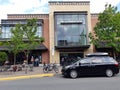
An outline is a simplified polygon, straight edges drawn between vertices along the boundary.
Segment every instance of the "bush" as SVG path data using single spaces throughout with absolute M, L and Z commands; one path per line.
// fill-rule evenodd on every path
M 3 65 L 4 63 L 7 59 L 7 54 L 4 52 L 0 52 L 0 65 Z

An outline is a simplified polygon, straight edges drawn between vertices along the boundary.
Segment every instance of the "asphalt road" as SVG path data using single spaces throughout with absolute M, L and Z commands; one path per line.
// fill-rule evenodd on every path
M 75 79 L 64 78 L 60 75 L 55 76 L 51 77 L 34 78 L 26 79 L 16 80 L 4 81 L 0 81 L 0 90 L 120 90 L 120 74 L 117 75 L 117 76 L 109 78 L 107 77 L 82 77 Z

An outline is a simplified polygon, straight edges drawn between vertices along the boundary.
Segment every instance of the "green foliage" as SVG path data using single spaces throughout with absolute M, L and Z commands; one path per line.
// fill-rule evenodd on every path
M 22 29 L 21 30 L 21 25 L 19 24 L 17 24 L 14 29 L 12 27 L 11 31 L 12 35 L 10 43 L 11 48 L 11 52 L 12 51 L 17 54 L 20 50 L 23 50 L 24 43 L 23 42 L 23 35 L 24 33 Z
M 4 63 L 7 59 L 7 54 L 4 52 L 0 52 L 0 65 L 3 65 Z
M 16 54 L 21 51 L 24 50 L 23 36 L 24 33 L 22 29 L 21 28 L 22 25 L 20 24 L 18 24 L 14 27 L 16 28 L 11 28 L 12 37 L 11 38 L 9 42 L 8 41 L 6 45 L 8 46 L 9 50 L 9 51 L 14 53 L 14 65 L 16 61 Z
M 36 36 L 37 28 L 38 26 L 36 22 L 38 20 L 34 19 L 31 19 L 27 21 L 27 24 L 18 24 L 14 27 L 16 28 L 11 28 L 11 31 L 12 35 L 10 41 L 6 41 L 4 44 L 9 48 L 9 51 L 14 53 L 14 65 L 16 61 L 16 55 L 17 53 L 22 51 L 27 50 L 27 54 L 26 55 L 28 56 L 30 50 L 32 50 L 37 46 L 41 44 L 43 41 L 44 43 L 44 38 L 42 37 Z
M 36 22 L 38 21 L 35 19 L 31 19 L 26 22 L 28 23 L 22 26 L 22 30 L 24 31 L 24 40 L 25 38 L 29 41 L 25 42 L 26 46 L 25 50 L 27 50 L 26 55 L 28 60 L 28 55 L 30 51 L 31 50 L 32 50 L 37 46 L 41 44 L 43 41 L 44 43 L 44 38 L 42 37 L 36 36 L 37 28 L 38 26 Z
M 38 26 L 36 22 L 38 21 L 35 19 L 31 19 L 26 22 L 28 23 L 22 26 L 22 30 L 24 31 L 24 38 L 28 39 L 28 42 L 26 42 L 27 46 L 26 44 L 27 48 L 26 47 L 27 50 L 31 50 L 34 49 L 38 44 L 39 46 L 41 42 L 44 42 L 44 38 L 42 37 L 36 36 L 37 28 Z
M 106 42 L 104 46 L 105 47 L 112 47 L 115 51 L 120 52 L 120 13 L 116 10 L 118 9 L 110 4 L 108 5 L 107 3 L 105 6 L 105 10 L 101 13 L 99 14 L 98 21 L 95 27 L 94 28 L 94 34 L 90 33 L 89 36 L 91 40 L 91 44 L 92 43 L 97 46 L 99 47 L 100 46 L 100 42 Z

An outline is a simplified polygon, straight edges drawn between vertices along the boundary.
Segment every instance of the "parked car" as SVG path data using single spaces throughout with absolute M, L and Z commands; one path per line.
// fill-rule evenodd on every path
M 114 76 L 114 75 L 119 73 L 119 71 L 118 62 L 107 54 L 108 53 L 94 53 L 86 55 L 86 57 L 75 62 L 73 64 L 62 67 L 62 70 L 61 71 L 63 76 L 67 77 L 76 78 L 83 75 L 107 75 L 105 76 L 110 77 Z

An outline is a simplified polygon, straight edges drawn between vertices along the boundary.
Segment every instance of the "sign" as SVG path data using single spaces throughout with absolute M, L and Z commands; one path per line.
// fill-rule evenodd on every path
M 54 46 L 52 49 L 52 56 L 54 56 Z

